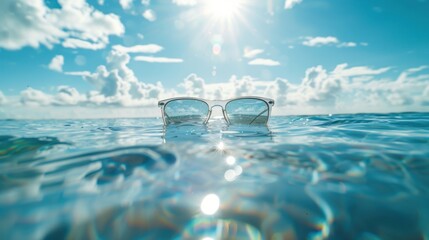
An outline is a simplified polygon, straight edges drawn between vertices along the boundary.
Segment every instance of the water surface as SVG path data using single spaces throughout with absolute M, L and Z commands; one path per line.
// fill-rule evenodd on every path
M 227 126 L 221 119 L 213 120 L 206 126 L 178 126 L 163 128 L 161 119 L 69 120 L 35 121 L 0 120 L 0 235 L 7 239 L 266 239 L 429 239 L 429 113 L 403 113 L 399 114 L 370 114 L 272 117 L 268 126 Z

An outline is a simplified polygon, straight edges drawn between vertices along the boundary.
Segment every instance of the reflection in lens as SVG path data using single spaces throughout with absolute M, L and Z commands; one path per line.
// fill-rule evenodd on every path
M 227 104 L 225 108 L 228 119 L 231 124 L 265 124 L 268 122 L 269 112 L 269 108 L 267 104 L 263 101 L 258 99 L 247 98 L 245 99 L 239 99 L 231 101 Z
M 209 106 L 204 102 L 199 100 L 187 99 L 182 100 L 174 100 L 167 103 L 164 110 L 166 124 L 189 123 L 195 123 L 199 124 L 204 123 L 208 116 L 209 110 Z

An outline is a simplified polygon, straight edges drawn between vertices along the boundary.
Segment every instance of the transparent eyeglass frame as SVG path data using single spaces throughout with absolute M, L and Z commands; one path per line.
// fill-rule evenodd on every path
M 158 101 L 158 105 L 161 109 L 163 121 L 164 125 L 168 125 L 165 116 L 166 116 L 165 112 L 165 108 L 169 102 L 179 100 L 196 100 L 206 103 L 209 111 L 206 118 L 202 124 L 207 124 L 211 116 L 213 107 L 221 107 L 224 118 L 227 124 L 232 124 L 227 114 L 226 109 L 226 105 L 232 101 L 243 99 L 251 99 L 263 101 L 267 105 L 268 113 L 268 121 L 272 111 L 272 107 L 274 106 L 275 102 L 273 99 L 255 96 L 245 96 L 224 100 L 209 100 L 201 98 L 189 97 L 179 97 L 166 99 Z M 267 121 L 266 125 L 269 122 Z

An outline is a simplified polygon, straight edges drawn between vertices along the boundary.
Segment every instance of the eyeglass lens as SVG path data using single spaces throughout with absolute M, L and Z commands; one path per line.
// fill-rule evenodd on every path
M 262 100 L 258 99 L 247 98 L 245 99 L 239 99 L 228 102 L 225 108 L 227 116 L 231 124 L 265 124 L 268 122 L 269 112 L 269 108 L 266 102 Z
M 199 100 L 189 99 L 182 100 L 174 100 L 167 103 L 164 109 L 165 120 L 167 124 L 176 123 L 204 123 L 208 116 L 209 110 L 209 106 L 204 102 Z

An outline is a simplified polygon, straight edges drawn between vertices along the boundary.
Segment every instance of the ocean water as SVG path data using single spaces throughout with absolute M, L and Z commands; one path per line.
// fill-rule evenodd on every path
M 142 119 L 22 121 L 18 120 L 0 120 L 0 237 L 4 239 L 262 239 L 429 239 L 429 113 L 403 113 L 399 114 L 367 114 L 272 117 L 268 126 L 227 126 L 222 119 L 214 119 L 206 126 L 176 126 L 164 128 L 160 118 Z

